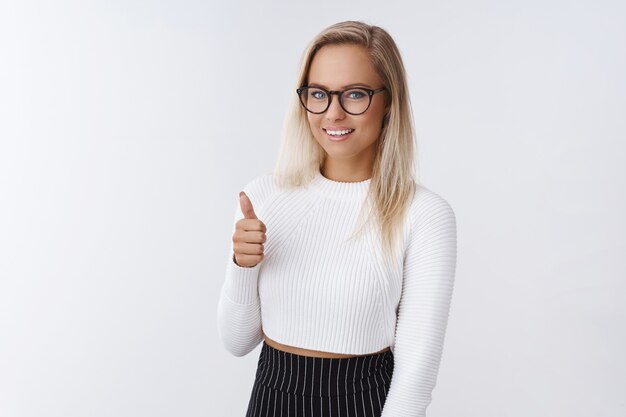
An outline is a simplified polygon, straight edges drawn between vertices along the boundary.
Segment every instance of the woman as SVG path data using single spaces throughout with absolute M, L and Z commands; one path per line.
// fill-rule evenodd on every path
M 385 30 L 356 21 L 345 21 L 326 28 L 308 46 L 303 57 L 296 92 L 285 126 L 281 151 L 274 172 L 254 178 L 244 188 L 235 211 L 232 244 L 217 312 L 220 337 L 227 350 L 236 356 L 246 355 L 263 341 L 246 417 L 269 416 L 352 416 L 385 417 L 424 416 L 436 382 L 453 288 L 456 259 L 456 222 L 454 212 L 446 200 L 413 179 L 413 129 L 405 71 L 396 44 Z

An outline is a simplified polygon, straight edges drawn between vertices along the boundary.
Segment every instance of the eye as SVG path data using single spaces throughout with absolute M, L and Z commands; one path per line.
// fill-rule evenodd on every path
M 346 91 L 345 95 L 347 99 L 354 100 L 358 100 L 363 98 L 367 96 L 367 94 L 365 91 L 358 89 L 354 90 L 350 90 Z
M 326 98 L 326 94 L 323 90 L 315 89 L 311 89 L 308 94 L 311 98 L 319 100 L 324 99 Z

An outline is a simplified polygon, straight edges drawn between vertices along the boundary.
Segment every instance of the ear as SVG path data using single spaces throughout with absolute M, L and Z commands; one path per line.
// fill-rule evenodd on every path
M 391 105 L 391 101 L 389 97 L 387 96 L 385 101 L 386 103 L 384 110 L 385 114 L 386 114 L 390 111 Z

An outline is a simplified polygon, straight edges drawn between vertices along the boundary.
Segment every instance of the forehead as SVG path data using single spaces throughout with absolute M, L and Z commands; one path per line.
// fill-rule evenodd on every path
M 314 57 L 309 70 L 308 83 L 313 85 L 313 83 L 333 89 L 338 89 L 350 84 L 359 83 L 363 83 L 370 86 L 378 86 L 381 82 L 379 77 L 370 61 L 369 55 L 365 47 L 354 45 L 327 45 L 318 50 Z

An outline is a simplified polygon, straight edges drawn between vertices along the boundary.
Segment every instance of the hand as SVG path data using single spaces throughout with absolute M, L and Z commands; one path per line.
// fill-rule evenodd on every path
M 255 267 L 264 257 L 264 246 L 263 244 L 266 240 L 266 227 L 264 223 L 258 219 L 255 213 L 251 202 L 247 195 L 242 191 L 240 194 L 240 205 L 244 218 L 237 221 L 235 231 L 232 237 L 234 254 L 232 259 L 239 267 Z

